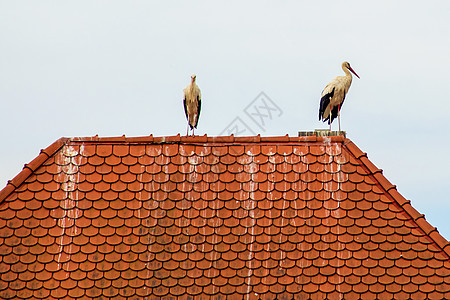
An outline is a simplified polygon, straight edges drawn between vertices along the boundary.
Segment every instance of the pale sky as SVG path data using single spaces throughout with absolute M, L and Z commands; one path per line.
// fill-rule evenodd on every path
M 0 1 L 0 100 L 2 104 L 2 116 L 0 120 L 0 189 L 45 148 L 61 137 L 108 136 L 166 136 L 186 133 L 186 122 L 182 105 L 182 92 L 192 73 L 197 74 L 197 82 L 202 91 L 203 103 L 197 134 L 220 135 L 237 117 L 255 133 L 267 136 L 298 135 L 298 131 L 311 131 L 328 126 L 318 121 L 318 108 L 321 91 L 330 80 L 343 73 L 339 65 L 346 59 L 362 79 L 354 78 L 341 113 L 341 124 L 347 135 L 369 158 L 413 205 L 445 238 L 450 239 L 450 222 L 447 215 L 450 211 L 449 181 L 450 117 L 450 1 L 444 1 L 328 1 L 23 1 Z M 246 109 L 263 92 L 280 110 L 260 128 L 245 113 Z

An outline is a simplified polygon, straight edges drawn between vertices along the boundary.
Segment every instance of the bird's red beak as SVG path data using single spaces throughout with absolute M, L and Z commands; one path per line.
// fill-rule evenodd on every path
M 348 68 L 356 77 L 360 79 L 360 78 L 353 69 L 349 66 Z

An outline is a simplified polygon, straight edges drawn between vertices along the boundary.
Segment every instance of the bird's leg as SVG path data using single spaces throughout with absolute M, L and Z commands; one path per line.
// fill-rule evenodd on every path
M 187 131 L 186 136 L 190 135 L 189 134 L 189 123 L 187 126 Z
M 195 131 L 194 133 L 195 129 L 194 127 L 192 130 L 192 136 L 195 136 Z
M 340 120 L 340 103 L 338 106 L 338 119 L 339 127 L 339 131 L 341 131 Z

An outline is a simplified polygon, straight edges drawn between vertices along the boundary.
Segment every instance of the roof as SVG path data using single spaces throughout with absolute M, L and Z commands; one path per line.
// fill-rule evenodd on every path
M 15 177 L 0 193 L 0 298 L 82 298 L 190 296 L 202 298 L 214 296 L 218 298 L 341 299 L 450 299 L 450 245 L 396 189 L 353 142 L 343 136 L 323 137 L 310 136 L 300 137 L 210 137 L 204 136 L 178 137 L 63 138 L 46 148 Z

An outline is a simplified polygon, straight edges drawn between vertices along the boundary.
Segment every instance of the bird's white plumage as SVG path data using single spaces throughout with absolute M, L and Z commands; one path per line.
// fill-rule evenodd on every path
M 184 106 L 185 112 L 189 127 L 193 129 L 197 127 L 201 106 L 201 93 L 200 89 L 195 82 L 197 76 L 193 75 L 191 77 L 191 83 L 183 90 L 184 94 Z
M 343 102 L 352 82 L 352 76 L 350 72 L 353 72 L 359 79 L 359 77 L 350 66 L 349 62 L 343 62 L 341 66 L 346 75 L 340 76 L 335 77 L 332 81 L 328 83 L 322 92 L 321 97 L 321 101 L 319 111 L 319 119 L 324 121 L 328 120 L 331 127 L 332 118 L 336 117 L 335 112 L 333 110 L 337 109 L 337 115 L 339 119 L 339 112 Z M 333 113 L 334 116 L 330 115 Z
M 330 112 L 330 107 L 332 108 L 342 104 L 349 89 L 352 81 L 352 76 L 338 76 L 333 79 L 324 89 L 321 96 L 322 97 L 332 92 L 334 88 L 334 93 L 330 100 L 330 105 L 327 106 L 324 112 L 323 117 L 325 120 L 329 116 Z

